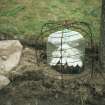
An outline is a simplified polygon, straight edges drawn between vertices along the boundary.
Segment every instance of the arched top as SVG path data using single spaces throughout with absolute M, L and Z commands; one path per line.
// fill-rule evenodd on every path
M 80 22 L 82 21 L 78 22 L 80 21 L 71 22 L 70 20 L 66 20 L 62 21 L 50 21 L 44 24 L 41 29 L 40 35 L 41 39 L 43 39 L 47 37 L 52 33 L 56 32 L 60 30 L 68 29 L 71 30 L 76 31 L 82 34 L 84 38 L 88 41 L 89 44 L 92 48 L 93 42 L 94 44 L 93 39 L 93 35 L 92 30 L 90 24 L 86 22 Z

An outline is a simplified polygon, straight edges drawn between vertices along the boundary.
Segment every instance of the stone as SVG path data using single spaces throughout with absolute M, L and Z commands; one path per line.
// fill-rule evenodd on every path
M 2 75 L 0 75 L 0 89 L 4 88 L 6 86 L 10 83 L 10 80 L 6 77 Z
M 22 52 L 23 46 L 21 44 L 18 40 L 2 40 L 4 41 L 0 41 L 0 73 L 6 73 L 10 72 L 13 68 L 17 66 L 20 60 L 20 59 Z
M 1 59 L 3 60 L 7 60 L 7 56 L 2 56 Z

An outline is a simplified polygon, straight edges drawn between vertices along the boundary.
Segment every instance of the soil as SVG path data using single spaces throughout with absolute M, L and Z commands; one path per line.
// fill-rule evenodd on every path
M 8 74 L 9 79 L 11 80 L 11 83 L 6 87 L 1 90 L 0 91 L 0 105 L 105 105 L 105 82 L 104 78 L 105 74 L 95 71 L 91 78 L 91 70 L 89 69 L 80 74 L 68 74 L 63 75 L 63 79 L 60 77 L 62 76 L 60 73 L 43 63 L 37 64 L 36 54 L 36 53 L 35 49 L 27 47 L 25 48 L 24 48 L 20 63 L 12 72 Z M 96 63 L 95 67 L 97 65 Z

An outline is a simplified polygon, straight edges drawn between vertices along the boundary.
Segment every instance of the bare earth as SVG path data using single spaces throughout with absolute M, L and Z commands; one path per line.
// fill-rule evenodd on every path
M 90 76 L 90 72 L 89 70 L 85 71 L 81 74 L 77 74 L 63 75 L 63 87 L 62 84 L 61 77 L 60 73 L 57 72 L 49 67 L 45 64 L 42 63 L 38 65 L 37 66 L 36 61 L 35 50 L 27 47 L 23 51 L 20 64 L 7 76 L 10 78 L 11 82 L 8 86 L 0 91 L 0 105 L 105 105 L 105 81 L 101 74 L 96 72 L 95 73 L 92 79 Z

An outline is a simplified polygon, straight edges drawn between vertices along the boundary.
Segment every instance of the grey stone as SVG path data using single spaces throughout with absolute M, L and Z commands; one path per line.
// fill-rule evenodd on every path
M 10 80 L 6 77 L 2 75 L 0 75 L 0 89 L 4 88 L 6 86 L 10 83 Z
M 21 44 L 18 40 L 3 40 L 5 41 L 0 41 L 0 73 L 5 73 L 3 74 L 10 72 L 13 68 L 17 66 L 20 60 L 21 54 L 22 54 L 22 50 L 23 46 Z

